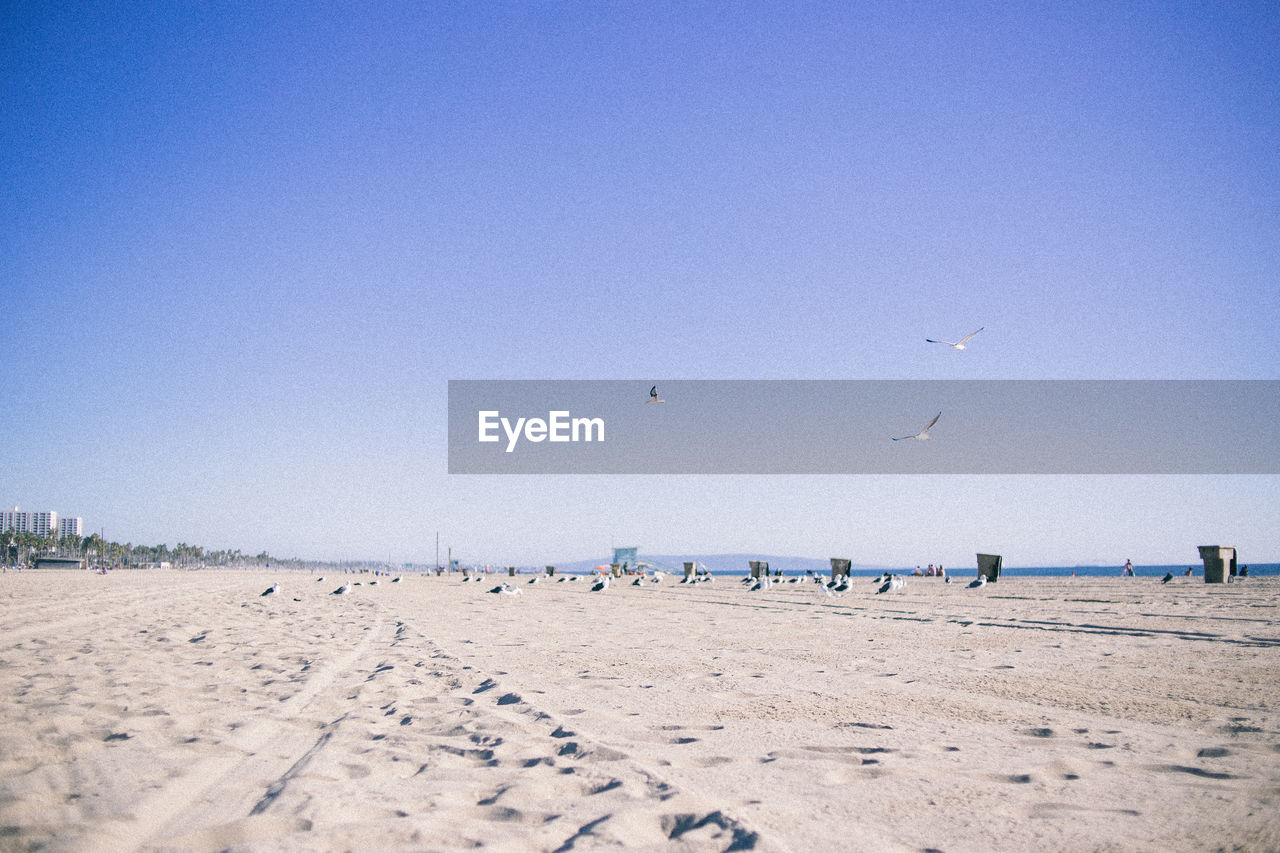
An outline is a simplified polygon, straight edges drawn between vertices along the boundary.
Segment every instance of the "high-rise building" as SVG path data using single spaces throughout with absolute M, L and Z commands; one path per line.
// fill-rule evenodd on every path
M 29 514 L 31 519 L 30 524 L 31 527 L 30 532 L 38 536 L 48 537 L 56 533 L 57 529 L 57 513 L 52 511 L 34 511 Z
M 60 519 L 55 511 L 23 511 L 15 505 L 12 509 L 0 511 L 0 532 L 10 531 L 29 533 L 44 537 L 71 535 L 80 536 L 83 524 L 81 517 L 64 518 Z
M 26 513 L 21 512 L 17 506 L 11 508 L 13 509 L 0 511 L 0 532 L 12 530 L 21 532 L 25 530 L 26 523 L 25 518 Z

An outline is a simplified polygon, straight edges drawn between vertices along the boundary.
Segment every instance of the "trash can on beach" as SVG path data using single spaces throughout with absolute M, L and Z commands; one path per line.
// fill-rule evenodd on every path
M 833 581 L 837 580 L 842 576 L 847 576 L 850 574 L 851 560 L 843 558 L 829 558 L 831 567 L 831 578 Z
M 1227 583 L 1228 572 L 1233 577 L 1236 573 L 1236 551 L 1233 546 L 1198 546 L 1199 554 L 1203 562 L 1205 579 L 1205 583 Z
M 994 582 L 998 581 L 1002 567 L 1002 555 L 983 554 L 979 553 L 976 555 L 978 566 L 978 574 L 987 578 L 988 582 Z

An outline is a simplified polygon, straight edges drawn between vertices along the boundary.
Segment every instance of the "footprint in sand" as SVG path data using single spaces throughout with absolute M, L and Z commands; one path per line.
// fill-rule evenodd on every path
M 1153 765 L 1149 769 L 1161 772 L 1186 774 L 1208 779 L 1225 780 L 1243 778 L 1232 774 L 1210 771 L 1191 766 L 1168 764 L 1170 765 Z
M 661 819 L 661 826 L 668 839 L 698 846 L 713 846 L 727 850 L 750 850 L 755 848 L 759 840 L 758 834 L 747 830 L 718 810 L 700 817 L 695 814 L 684 814 L 664 815 Z

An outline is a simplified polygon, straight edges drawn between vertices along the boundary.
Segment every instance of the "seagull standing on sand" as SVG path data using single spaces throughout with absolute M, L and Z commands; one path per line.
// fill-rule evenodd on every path
M 927 342 L 936 343 L 942 343 L 947 345 L 956 350 L 966 350 L 965 343 L 982 331 L 985 326 L 963 338 L 957 342 L 950 342 L 942 340 L 926 339 Z
M 895 438 L 891 439 L 895 441 L 904 440 L 920 440 L 922 441 L 931 439 L 929 432 L 940 418 L 941 411 L 935 417 L 920 433 L 910 436 Z
M 316 579 L 316 583 L 322 582 L 325 580 L 325 576 L 321 576 Z
M 601 592 L 607 590 L 609 586 L 610 579 L 609 575 L 604 575 L 598 582 L 591 587 L 591 591 L 596 592 Z
M 352 586 L 349 581 L 342 586 L 334 590 L 331 594 L 336 595 L 342 595 L 350 593 Z
M 1167 572 L 1165 576 L 1162 579 L 1162 584 L 1166 584 L 1172 580 L 1174 576 L 1172 572 Z
M 664 403 L 665 401 L 659 398 L 656 389 L 656 384 L 651 388 L 648 402 L 649 404 Z
M 260 598 L 261 597 L 272 595 L 278 593 L 279 590 L 278 583 L 273 585 L 260 594 Z
M 988 579 L 986 575 L 979 575 L 976 579 L 968 584 L 966 588 L 980 588 L 986 585 Z
M 895 574 L 889 574 L 886 581 L 878 588 L 876 594 L 881 594 L 889 592 L 899 592 L 904 590 L 906 585 L 906 578 Z

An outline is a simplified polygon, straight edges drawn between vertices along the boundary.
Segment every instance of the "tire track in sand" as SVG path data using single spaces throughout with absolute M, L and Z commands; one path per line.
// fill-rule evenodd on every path
M 126 852 L 142 849 L 165 849 L 167 841 L 180 834 L 189 834 L 194 827 L 206 827 L 254 814 L 254 803 L 273 796 L 269 785 L 266 791 L 246 790 L 245 778 L 275 778 L 281 788 L 325 744 L 344 717 L 339 715 L 316 739 L 313 725 L 300 718 L 319 695 L 340 680 L 366 674 L 360 662 L 385 638 L 387 627 L 368 629 L 358 644 L 342 656 L 315 672 L 298 692 L 279 702 L 280 713 L 266 719 L 254 719 L 239 728 L 221 744 L 220 754 L 199 759 L 137 804 L 130 819 L 110 818 L 95 826 L 72 849 L 92 853 L 105 849 Z M 299 828 L 297 821 L 269 822 L 258 820 L 253 835 L 274 835 Z

